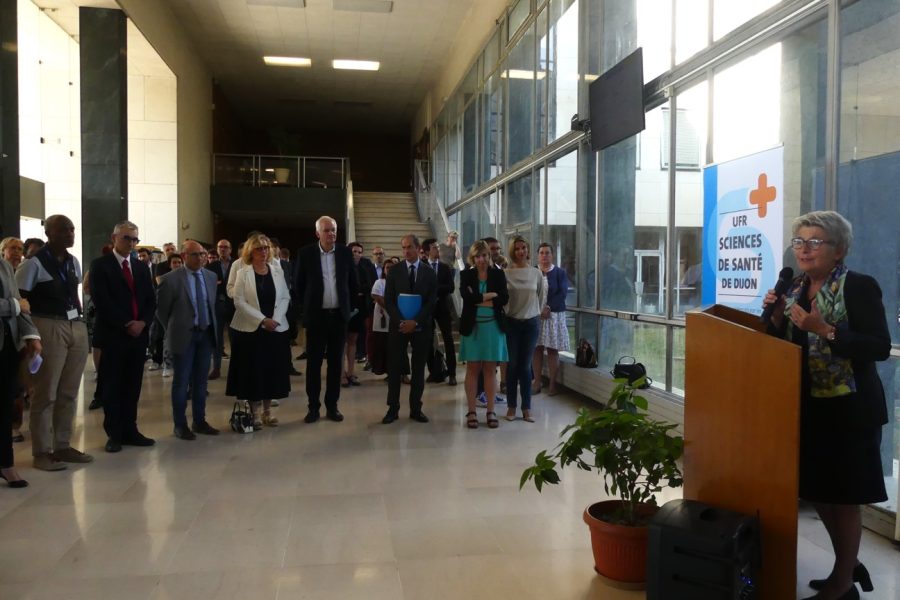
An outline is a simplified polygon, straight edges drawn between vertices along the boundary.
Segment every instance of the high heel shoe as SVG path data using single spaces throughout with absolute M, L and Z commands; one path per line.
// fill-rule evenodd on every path
M 863 563 L 858 563 L 853 571 L 853 581 L 859 584 L 861 589 L 865 592 L 870 592 L 874 590 L 874 587 L 869 573 Z M 827 579 L 815 579 L 808 582 L 809 587 L 815 590 L 822 590 L 827 582 Z
M 855 584 L 851 584 L 851 586 L 847 592 L 840 596 L 834 600 L 860 600 L 860 596 Z M 821 598 L 821 594 L 816 594 L 815 596 L 810 596 L 802 600 L 817 600 Z
M 0 477 L 7 482 L 8 487 L 13 488 L 24 488 L 29 485 L 27 481 L 21 478 L 16 480 L 10 480 L 4 475 L 0 471 Z

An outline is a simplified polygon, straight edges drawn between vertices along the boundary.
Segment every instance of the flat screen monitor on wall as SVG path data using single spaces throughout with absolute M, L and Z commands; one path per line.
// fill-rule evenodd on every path
M 640 132 L 645 128 L 645 117 L 643 99 L 643 71 L 642 48 L 638 49 L 604 73 L 589 85 L 589 115 L 591 130 L 591 147 L 596 151 L 603 149 Z

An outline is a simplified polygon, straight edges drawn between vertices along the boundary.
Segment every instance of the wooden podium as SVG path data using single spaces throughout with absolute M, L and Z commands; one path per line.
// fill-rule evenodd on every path
M 758 579 L 759 599 L 786 600 L 796 598 L 796 569 L 800 376 L 801 350 L 798 346 L 765 334 L 757 316 L 715 304 L 706 310 L 689 312 L 686 317 L 684 497 L 746 514 L 759 516 L 762 534 L 762 563 Z

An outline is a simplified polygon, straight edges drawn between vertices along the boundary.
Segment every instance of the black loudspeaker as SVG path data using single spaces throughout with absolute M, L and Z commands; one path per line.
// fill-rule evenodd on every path
M 697 501 L 685 500 L 673 500 L 664 505 L 654 517 L 649 527 L 647 583 L 647 600 L 751 600 L 757 598 L 756 577 L 761 558 L 759 523 L 757 518 L 714 507 Z

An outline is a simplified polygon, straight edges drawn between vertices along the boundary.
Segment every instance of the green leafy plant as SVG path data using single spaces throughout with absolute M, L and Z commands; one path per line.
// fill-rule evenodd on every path
M 640 523 L 639 505 L 656 505 L 655 495 L 665 487 L 680 487 L 684 481 L 677 463 L 683 452 L 683 437 L 670 434 L 678 425 L 653 421 L 646 413 L 648 405 L 646 398 L 636 395 L 635 391 L 643 384 L 643 378 L 630 383 L 625 379 L 618 379 L 606 407 L 600 410 L 580 409 L 575 422 L 565 427 L 559 436 L 565 439 L 551 451 L 540 451 L 535 460 L 535 464 L 523 471 L 520 482 L 520 489 L 531 479 L 539 492 L 545 484 L 558 484 L 560 480 L 557 470 L 573 464 L 580 469 L 602 474 L 606 493 L 621 498 L 621 511 L 611 516 L 610 521 L 628 525 L 636 525 Z

